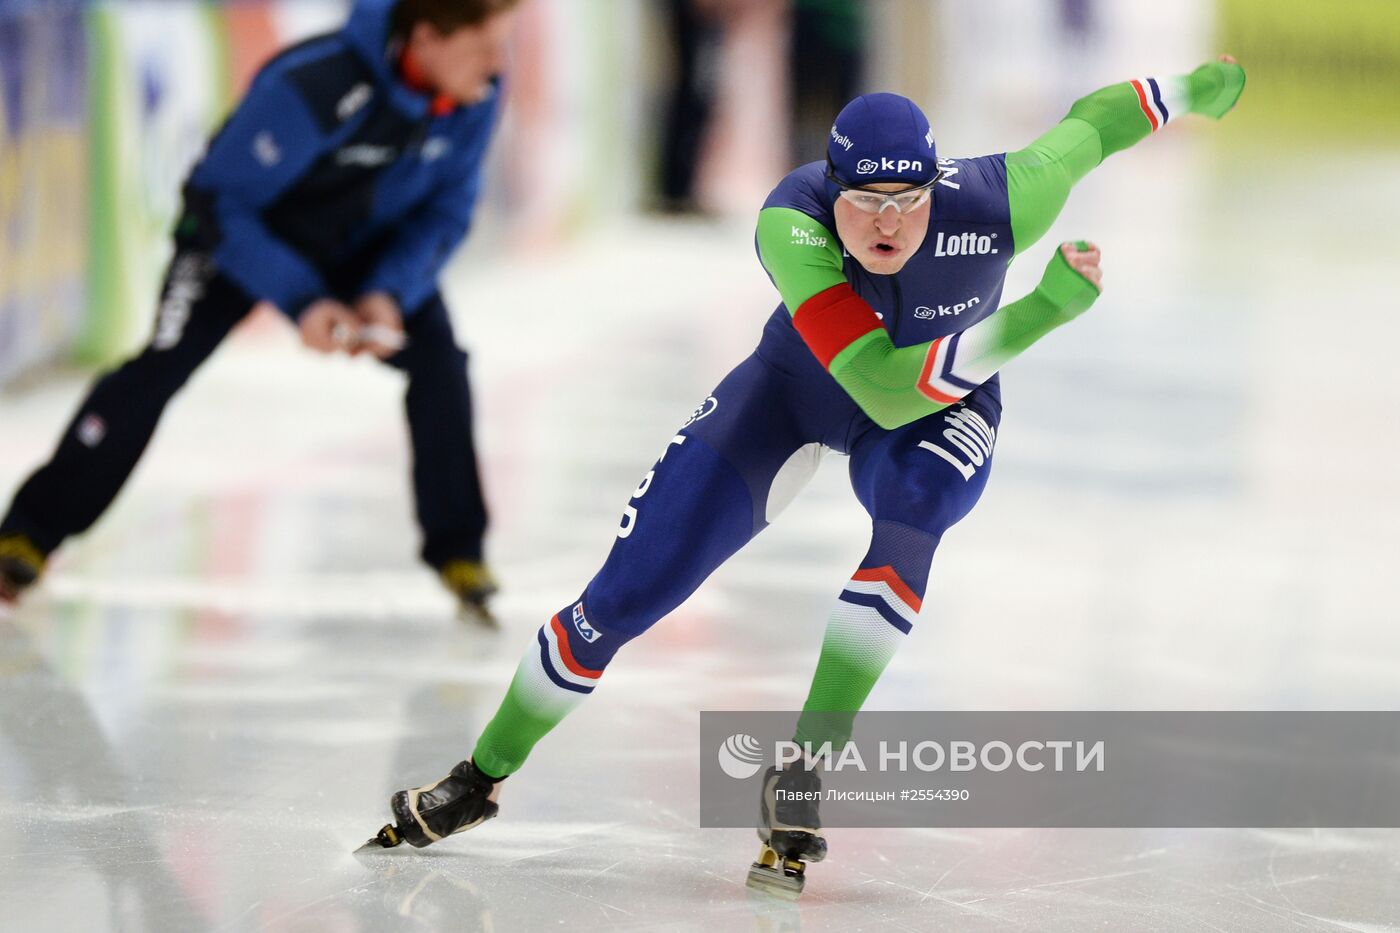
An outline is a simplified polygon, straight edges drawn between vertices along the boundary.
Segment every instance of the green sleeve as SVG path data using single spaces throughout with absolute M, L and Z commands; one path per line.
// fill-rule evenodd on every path
M 947 404 L 936 402 L 922 394 L 917 388 L 921 371 L 931 343 L 895 348 L 886 330 L 880 329 L 869 333 L 856 340 L 833 359 L 830 368 L 831 375 L 868 417 L 882 428 L 893 429 L 946 408 Z
M 1098 296 L 1098 289 L 1069 265 L 1058 249 L 1033 293 L 1006 305 L 962 333 L 952 370 L 964 379 L 980 384 L 1046 334 L 1087 310 Z M 920 389 L 923 367 L 933 342 L 897 349 L 882 328 L 860 337 L 831 361 L 830 373 L 870 419 L 884 429 L 894 429 L 949 407 L 952 402 L 940 402 L 926 396 Z
M 1016 256 L 1022 253 L 1045 234 L 1061 210 L 1073 185 L 1110 155 L 1133 145 L 1154 131 L 1153 119 L 1147 116 L 1132 83 L 1124 82 L 1100 89 L 1077 101 L 1063 121 L 1024 149 L 1006 154 L 1007 186 Z M 1214 62 L 1203 65 L 1188 75 L 1159 81 L 1173 115 L 1181 110 L 1218 119 L 1234 106 L 1244 87 L 1244 71 L 1239 65 Z
M 794 315 L 803 302 L 822 291 L 847 281 L 843 268 L 842 251 L 834 234 L 813 218 L 795 209 L 771 206 L 760 211 L 757 232 L 757 244 L 761 261 L 778 290 L 789 313 Z

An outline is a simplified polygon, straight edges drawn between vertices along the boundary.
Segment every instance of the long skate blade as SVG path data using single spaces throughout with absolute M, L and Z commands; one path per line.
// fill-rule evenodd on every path
M 385 824 L 376 835 L 353 852 L 357 855 L 374 852 L 397 847 L 404 842 L 404 838 L 392 824 Z
M 750 868 L 746 882 L 747 888 L 767 893 L 788 900 L 797 900 L 803 891 L 806 876 L 802 873 L 788 873 L 778 868 L 767 867 L 758 862 L 753 862 Z

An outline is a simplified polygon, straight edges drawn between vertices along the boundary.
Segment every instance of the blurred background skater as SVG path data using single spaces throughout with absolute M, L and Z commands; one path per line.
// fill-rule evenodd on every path
M 494 624 L 486 603 L 497 587 L 482 553 L 487 515 L 477 468 L 466 354 L 458 345 L 437 281 L 442 266 L 467 234 L 480 189 L 483 160 L 500 111 L 501 79 L 516 0 L 358 0 L 343 29 L 292 46 L 264 67 L 189 176 L 152 338 L 139 354 L 97 381 L 68 425 L 52 457 L 22 484 L 0 526 L 0 602 L 13 602 L 41 576 L 50 555 L 69 537 L 87 530 L 111 504 L 145 451 L 167 404 L 235 326 L 260 303 L 272 304 L 297 324 L 304 345 L 320 353 L 370 354 L 407 375 L 405 406 L 413 454 L 412 476 L 423 560 L 437 571 L 468 617 Z

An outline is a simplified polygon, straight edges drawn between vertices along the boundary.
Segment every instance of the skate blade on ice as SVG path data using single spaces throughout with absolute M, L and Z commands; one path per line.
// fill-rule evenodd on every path
M 747 878 L 747 887 L 754 890 L 766 892 L 785 899 L 796 900 L 802 893 L 805 881 L 805 864 L 799 860 L 783 858 L 765 844 L 760 851 L 758 860 L 751 864 Z
M 374 852 L 397 847 L 405 841 L 402 835 L 393 824 L 385 824 L 376 835 L 368 840 L 364 844 L 354 851 L 356 855 Z
M 398 847 L 408 841 L 400 827 L 403 823 L 397 824 L 385 824 L 374 837 L 372 837 L 354 851 L 355 855 L 368 854 Z M 460 827 L 448 835 L 453 835 L 468 831 L 497 816 L 500 808 L 495 802 L 487 800 L 483 808 L 483 813 L 479 818 Z M 429 843 L 425 839 L 419 846 L 426 847 Z M 434 842 L 441 841 L 440 837 L 433 837 Z

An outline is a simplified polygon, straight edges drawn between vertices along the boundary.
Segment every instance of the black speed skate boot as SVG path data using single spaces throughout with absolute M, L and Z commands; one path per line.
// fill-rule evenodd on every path
M 20 533 L 8 533 L 0 536 L 0 605 L 14 604 L 22 593 L 33 585 L 42 574 L 46 561 L 46 555 L 36 547 L 28 536 Z
M 497 581 L 483 562 L 460 559 L 454 559 L 446 562 L 439 569 L 440 578 L 445 586 L 459 601 L 459 615 L 463 621 L 473 622 L 492 629 L 499 627 L 499 623 L 488 607 L 488 599 L 498 591 Z
M 493 779 L 482 772 L 470 761 L 463 761 L 456 766 L 446 778 L 422 787 L 399 791 L 392 796 L 390 806 L 396 822 L 384 826 L 361 850 L 376 847 L 392 848 L 407 842 L 417 848 L 425 847 L 450 835 L 471 829 L 496 816 L 499 808 L 496 802 L 487 799 L 500 779 Z
M 801 894 L 804 884 L 806 863 L 820 862 L 827 853 L 827 842 L 821 832 L 818 805 L 822 783 L 817 771 L 799 765 L 783 770 L 770 766 L 764 777 L 757 831 L 762 844 L 758 859 L 751 865 L 747 880 L 748 887 L 793 899 Z M 790 795 L 798 795 L 797 799 L 779 799 L 779 789 Z

